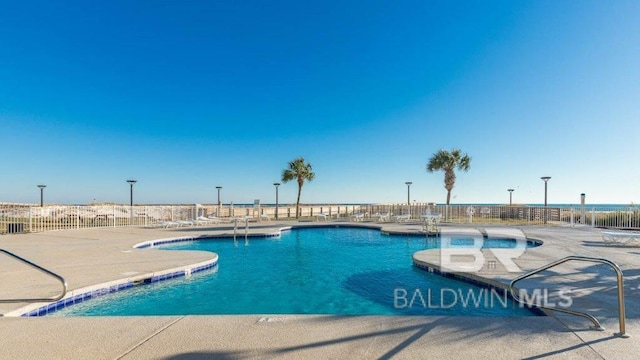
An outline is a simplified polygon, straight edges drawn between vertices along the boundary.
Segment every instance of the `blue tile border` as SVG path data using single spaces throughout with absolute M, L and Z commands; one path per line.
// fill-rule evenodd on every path
M 204 241 L 218 239 L 233 239 L 235 236 L 228 234 L 211 234 L 207 235 L 203 235 L 194 237 L 186 237 L 162 239 L 147 241 L 132 246 L 137 249 L 144 249 L 164 245 L 186 242 Z M 277 238 L 281 236 L 281 232 L 288 229 L 284 228 L 274 233 L 247 234 L 246 238 Z M 245 239 L 245 234 L 237 234 L 236 239 Z
M 417 261 L 414 259 L 412 264 L 416 267 L 420 269 L 443 277 L 450 278 L 470 284 L 481 288 L 485 288 L 489 290 L 506 291 L 508 298 L 515 302 L 515 300 L 512 296 L 509 290 L 508 286 L 499 286 L 493 285 L 483 281 L 461 275 L 457 273 L 442 271 L 436 267 Z M 543 311 L 535 306 L 527 307 L 525 308 L 530 311 L 535 315 L 538 316 L 547 316 Z
M 217 258 L 209 263 L 191 268 L 187 268 L 165 274 L 155 275 L 139 280 L 133 281 L 125 281 L 121 283 L 114 284 L 101 288 L 78 294 L 72 296 L 27 312 L 20 315 L 22 317 L 36 317 L 45 316 L 67 307 L 95 298 L 112 293 L 132 288 L 133 287 L 176 278 L 189 276 L 194 273 L 201 272 L 216 267 L 218 263 Z

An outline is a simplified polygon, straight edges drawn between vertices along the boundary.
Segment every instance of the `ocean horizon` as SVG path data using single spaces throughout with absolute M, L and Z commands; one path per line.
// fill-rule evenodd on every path
M 585 204 L 585 208 L 590 209 L 622 210 L 632 208 L 638 208 L 640 204 L 626 204 L 604 203 L 600 204 L 594 203 L 590 204 Z M 322 206 L 326 205 L 339 206 L 376 205 L 404 205 L 404 203 L 395 203 L 391 204 L 379 203 L 301 203 L 300 206 Z M 450 203 L 451 206 L 503 206 L 510 206 L 505 203 Z M 581 208 L 580 204 L 559 203 L 559 204 L 548 203 L 546 207 L 563 208 Z M 536 203 L 518 204 L 514 203 L 513 206 L 544 207 L 544 203 Z M 234 203 L 233 206 L 242 207 L 251 207 L 255 205 L 252 203 Z M 261 203 L 260 206 L 275 206 L 275 203 Z M 295 205 L 295 203 L 291 204 L 287 203 L 279 203 L 279 206 L 284 206 Z M 446 205 L 444 203 L 435 203 L 436 206 Z M 232 204 L 221 204 L 228 207 Z M 216 204 L 205 204 L 209 206 Z M 417 203 L 421 205 L 425 203 Z
M 624 210 L 640 210 L 640 204 L 630 203 L 625 204 L 607 203 L 586 203 L 584 209 L 591 210 L 609 211 Z M 305 207 L 328 206 L 383 206 L 388 205 L 399 206 L 407 204 L 405 203 L 301 203 L 300 205 Z M 112 205 L 121 206 L 128 206 L 128 204 L 114 203 L 62 204 L 52 204 L 45 204 L 45 206 L 108 206 Z M 476 207 L 489 206 L 510 206 L 505 203 L 451 203 L 450 206 L 472 206 Z M 548 203 L 546 207 L 555 208 L 562 208 L 567 209 L 572 208 L 579 209 L 582 205 L 575 203 Z M 194 206 L 196 203 L 150 203 L 148 204 L 136 204 L 133 206 Z M 244 208 L 249 207 L 253 207 L 255 203 L 222 203 L 221 206 L 228 207 L 232 206 Z M 39 206 L 39 204 L 31 203 L 16 203 L 0 202 L 0 206 L 9 206 L 13 205 L 26 206 Z M 514 203 L 513 206 L 537 207 L 543 207 L 544 203 L 528 203 L 522 204 Z M 295 206 L 295 203 L 279 203 L 279 207 Z M 216 203 L 197 203 L 200 206 L 216 206 Z M 275 206 L 275 203 L 260 203 L 260 206 L 271 207 Z M 439 206 L 446 205 L 443 203 L 430 203 Z M 411 203 L 418 205 L 423 205 L 426 203 Z

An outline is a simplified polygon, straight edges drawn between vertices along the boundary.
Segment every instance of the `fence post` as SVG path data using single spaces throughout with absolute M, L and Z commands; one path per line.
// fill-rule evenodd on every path
M 573 228 L 574 224 L 574 210 L 572 206 L 570 209 L 570 224 Z
M 29 207 L 29 232 L 30 232 L 34 231 L 32 229 L 32 207 Z
M 592 208 L 591 217 L 591 226 L 594 227 L 595 227 L 595 208 Z

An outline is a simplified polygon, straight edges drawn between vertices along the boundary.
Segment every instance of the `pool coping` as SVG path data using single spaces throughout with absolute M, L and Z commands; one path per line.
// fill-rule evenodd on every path
M 85 301 L 137 286 L 149 284 L 181 277 L 189 277 L 193 274 L 214 268 L 218 263 L 218 255 L 215 253 L 213 258 L 209 260 L 187 265 L 154 272 L 146 273 L 80 288 L 67 291 L 66 295 L 61 299 L 55 302 L 45 303 L 40 302 L 27 305 L 23 307 L 6 313 L 1 316 L 8 317 L 39 317 L 48 315 L 65 308 Z M 192 240 L 182 240 L 185 241 L 194 241 Z
M 65 308 L 91 299 L 137 286 L 149 284 L 181 277 L 188 277 L 195 273 L 204 271 L 216 267 L 218 262 L 218 255 L 213 253 L 214 257 L 210 260 L 154 272 L 146 273 L 102 283 L 67 291 L 66 295 L 60 300 L 49 303 L 33 303 L 1 315 L 7 317 L 39 317 L 48 315 Z M 233 238 L 233 235 L 225 234 L 205 234 L 196 236 L 182 236 L 148 240 L 133 245 L 133 249 L 150 249 L 163 245 L 212 239 L 226 239 Z M 266 238 L 279 237 L 283 231 L 292 227 L 283 227 L 276 232 L 247 234 L 246 238 Z M 240 237 L 245 238 L 245 234 Z
M 163 358 L 207 355 L 232 357 L 316 359 L 326 357 L 341 358 L 424 357 L 425 351 L 436 357 L 456 359 L 462 356 L 485 359 L 502 358 L 539 358 L 543 357 L 635 359 L 640 348 L 639 342 L 614 337 L 618 322 L 611 300 L 616 291 L 604 285 L 586 289 L 586 305 L 608 330 L 604 332 L 593 331 L 581 318 L 562 316 L 528 317 L 527 321 L 508 317 L 493 318 L 448 316 L 326 316 L 278 315 L 282 322 L 260 323 L 261 315 L 250 315 L 103 317 L 80 316 L 27 318 L 0 316 L 2 334 L 0 340 L 5 346 L 4 355 L 14 358 L 45 358 L 68 359 L 70 353 L 85 358 Z M 87 264 L 74 264 L 69 268 L 59 258 L 82 261 L 81 255 L 95 253 L 93 242 L 114 256 L 119 252 L 128 253 L 135 242 L 176 235 L 229 232 L 229 228 L 213 227 L 208 228 L 158 229 L 129 228 L 74 230 L 3 237 L 3 247 L 62 273 L 65 269 L 87 268 Z M 531 237 L 544 239 L 544 246 L 531 250 L 516 263 L 525 273 L 564 256 L 576 254 L 605 257 L 619 264 L 625 273 L 626 294 L 633 294 L 638 284 L 637 249 L 609 246 L 602 242 L 600 230 L 586 227 L 513 226 Z M 83 286 L 113 279 L 129 268 L 108 258 L 98 264 L 113 272 L 103 275 L 93 272 L 72 277 L 71 282 Z M 140 252 L 134 259 L 167 261 L 146 269 L 169 268 L 210 259 L 202 254 L 192 253 L 181 256 L 179 261 L 168 261 L 167 257 Z M 637 297 L 627 296 L 627 332 L 633 336 L 640 333 L 640 313 Z M 590 281 L 595 276 L 603 276 L 607 281 L 613 278 L 608 270 L 577 265 L 565 270 L 590 270 L 571 272 L 572 281 Z M 561 285 L 567 280 L 563 277 L 536 279 L 534 285 Z M 406 229 L 416 228 L 418 224 L 400 224 Z M 291 223 L 270 223 L 271 229 Z M 402 229 L 394 224 L 383 224 L 385 228 Z M 50 262 L 47 257 L 52 251 L 55 256 Z M 16 308 L 8 307 L 6 313 Z
M 1 315 L 8 317 L 42 317 L 76 304 L 112 293 L 138 286 L 181 277 L 188 277 L 192 274 L 214 268 L 218 262 L 218 255 L 213 253 L 214 257 L 210 260 L 173 268 L 124 278 L 71 290 L 61 299 L 50 303 L 34 303 Z M 281 236 L 282 232 L 300 229 L 327 228 L 355 228 L 377 230 L 385 235 L 422 237 L 420 236 L 434 237 L 439 234 L 416 231 L 394 230 L 384 229 L 384 224 L 358 224 L 342 222 L 338 223 L 328 223 L 298 224 L 281 227 L 268 232 L 237 234 L 205 234 L 194 236 L 180 236 L 148 240 L 134 244 L 132 247 L 136 249 L 150 249 L 160 246 L 178 243 L 222 239 L 277 238 Z M 442 271 L 433 264 L 424 264 L 415 261 L 415 253 L 412 257 L 413 265 L 422 270 L 435 273 L 441 276 L 454 278 L 484 288 L 505 290 L 504 284 L 482 277 L 467 277 Z M 536 240 L 539 244 L 543 244 L 541 240 Z M 527 242 L 531 241 L 527 237 Z

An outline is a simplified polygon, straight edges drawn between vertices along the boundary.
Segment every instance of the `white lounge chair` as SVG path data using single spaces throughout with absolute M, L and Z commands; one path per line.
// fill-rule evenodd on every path
M 161 221 L 157 222 L 148 226 L 150 228 L 155 228 L 159 227 L 168 228 L 173 227 L 177 227 L 180 225 L 176 222 L 170 221 Z
M 440 221 L 442 217 L 442 214 L 440 213 L 435 213 L 427 212 L 421 216 L 425 221 L 430 221 L 436 223 Z
M 329 215 L 323 213 L 320 213 L 316 214 L 316 217 L 317 221 L 320 221 L 321 218 L 323 221 L 327 221 L 327 219 Z
M 228 223 L 233 221 L 232 219 L 222 218 L 220 218 L 216 216 L 211 215 L 206 218 L 214 223 Z
M 269 215 L 265 214 L 261 214 L 259 217 L 259 221 L 262 221 L 263 219 L 269 222 L 270 220 L 271 222 L 271 217 Z
M 230 221 L 235 223 L 236 221 L 239 223 L 244 222 L 248 222 L 254 218 L 251 216 L 239 216 L 241 217 L 236 217 L 230 218 Z
M 602 237 L 605 243 L 608 244 L 628 245 L 631 243 L 640 244 L 640 233 L 634 232 L 610 232 L 606 231 L 602 233 Z
M 180 227 L 180 224 L 178 222 L 172 221 L 164 221 L 160 223 L 164 228 L 177 227 L 175 228 Z
M 411 215 L 409 214 L 402 214 L 404 215 L 399 215 L 395 216 L 395 220 L 398 222 L 406 222 L 410 220 L 411 219 Z
M 175 221 L 179 224 L 178 227 L 189 226 L 193 226 L 196 224 L 192 221 L 188 220 L 177 220 L 179 221 Z
M 377 213 L 373 216 L 378 219 L 376 220 L 379 222 L 391 221 L 390 220 L 392 214 L 388 212 L 386 213 L 381 213 L 383 214 Z
M 200 216 L 193 222 L 197 225 L 209 225 L 215 223 L 214 220 L 207 218 L 203 216 Z
M 364 219 L 365 214 L 363 213 L 356 213 L 351 216 L 351 220 L 354 221 L 363 221 Z

